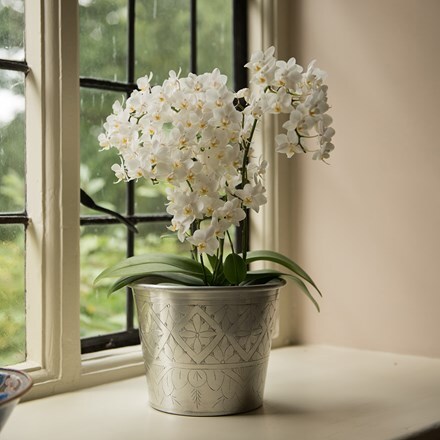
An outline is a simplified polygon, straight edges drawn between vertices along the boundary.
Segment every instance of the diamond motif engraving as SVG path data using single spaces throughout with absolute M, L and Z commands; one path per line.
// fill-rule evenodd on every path
M 154 356 L 154 354 L 161 350 L 170 335 L 170 331 L 166 326 L 153 311 L 153 309 L 148 307 L 148 302 L 142 305 L 141 311 L 143 314 L 145 321 L 144 325 L 141 326 L 140 330 L 140 334 L 143 346 L 145 346 L 149 353 L 149 356 Z
M 241 311 L 241 313 L 236 323 L 231 328 L 230 334 L 228 331 L 228 340 L 241 356 L 243 360 L 247 361 L 251 359 L 253 355 L 258 348 L 267 330 L 267 324 L 261 309 L 261 305 L 256 305 L 252 304 Z
M 180 346 L 196 363 L 200 363 L 205 359 L 207 355 L 211 353 L 222 337 L 220 326 L 199 306 L 194 306 L 189 309 L 189 312 L 175 328 L 173 334 L 177 342 Z

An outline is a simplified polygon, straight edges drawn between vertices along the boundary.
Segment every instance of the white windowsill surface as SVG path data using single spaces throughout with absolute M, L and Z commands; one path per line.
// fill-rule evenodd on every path
M 12 414 L 1 435 L 1 440 L 22 440 L 33 439 L 55 440 L 169 439 L 214 440 L 254 439 L 343 440 L 440 439 L 440 360 L 323 346 L 298 346 L 272 350 L 266 386 L 265 402 L 262 408 L 246 414 L 221 417 L 190 417 L 170 415 L 149 408 L 145 377 L 139 377 L 19 404 Z

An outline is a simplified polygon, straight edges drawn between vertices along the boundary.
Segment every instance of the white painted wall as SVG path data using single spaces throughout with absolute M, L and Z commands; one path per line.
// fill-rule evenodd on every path
M 295 56 L 302 65 L 316 57 L 320 67 L 328 71 L 329 97 L 333 110 L 336 148 L 329 167 L 300 157 L 293 162 L 290 186 L 291 228 L 286 234 L 286 240 L 292 240 L 292 256 L 307 269 L 323 290 L 322 311 L 319 315 L 307 301 L 299 301 L 300 318 L 297 322 L 297 342 L 322 343 L 435 357 L 440 357 L 440 135 L 440 57 L 439 53 L 440 33 L 440 2 L 435 0 L 293 0 L 282 2 L 289 31 L 285 38 L 290 41 L 289 56 Z

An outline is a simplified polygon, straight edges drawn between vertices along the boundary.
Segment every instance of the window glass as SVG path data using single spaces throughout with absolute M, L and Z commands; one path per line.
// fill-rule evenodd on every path
M 80 117 L 81 167 L 80 171 L 81 177 L 81 186 L 94 200 L 98 204 L 121 213 L 125 212 L 125 188 L 123 184 L 114 185 L 116 178 L 110 167 L 119 161 L 116 152 L 100 151 L 98 136 L 103 130 L 103 124 L 108 116 L 112 111 L 112 105 L 115 100 L 123 101 L 124 97 L 120 92 L 114 92 L 81 88 Z M 97 211 L 92 211 L 82 206 L 81 213 L 97 215 Z
M 153 83 L 158 84 L 168 77 L 168 71 L 182 69 L 182 75 L 186 75 L 189 71 L 190 51 L 190 2 L 186 0 L 138 0 L 136 4 L 136 23 L 135 27 L 136 49 L 136 67 L 135 72 L 136 78 L 154 72 Z
M 15 60 L 24 60 L 24 0 L 0 0 L 0 59 Z
M 216 66 L 224 74 L 228 75 L 228 84 L 231 88 L 233 84 L 233 74 L 232 19 L 232 1 L 218 0 L 199 0 L 197 3 L 197 12 L 198 16 L 197 25 L 197 42 L 198 56 L 197 61 L 199 73 L 208 72 L 212 71 Z
M 125 81 L 127 77 L 127 0 L 80 0 L 80 72 L 81 76 L 118 81 Z
M 0 340 L 0 365 L 10 365 L 24 361 L 26 357 L 25 346 L 25 317 L 24 272 L 24 227 L 21 225 L 0 225 Z
M 87 337 L 116 332 L 125 330 L 126 315 L 125 310 L 125 295 L 123 291 L 118 292 L 108 297 L 106 292 L 114 280 L 108 279 L 104 280 L 97 286 L 93 285 L 94 280 L 99 273 L 107 267 L 123 259 L 126 251 L 126 229 L 120 225 L 92 226 L 82 226 L 81 231 L 81 296 L 80 301 L 81 337 Z
M 24 74 L 19 72 L 0 70 L 0 212 L 24 212 L 25 208 L 25 170 L 24 145 L 25 141 L 24 128 L 25 121 L 24 120 L 25 101 L 24 94 Z
M 142 254 L 160 252 L 172 254 L 179 254 L 189 256 L 190 248 L 187 242 L 181 244 L 175 237 L 175 235 L 169 236 L 167 228 L 166 228 L 169 223 L 161 222 L 155 223 L 146 223 L 138 225 L 139 234 L 136 240 L 136 245 L 135 250 L 136 254 Z
M 152 184 L 151 181 L 144 179 L 140 179 L 136 184 L 136 199 L 135 208 L 137 213 L 144 214 L 152 214 L 165 213 L 167 200 L 164 185 L 160 184 Z

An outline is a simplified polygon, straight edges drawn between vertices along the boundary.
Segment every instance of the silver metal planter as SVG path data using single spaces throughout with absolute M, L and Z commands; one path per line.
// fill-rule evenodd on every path
M 144 359 L 151 406 L 159 410 L 176 414 L 199 416 L 223 415 L 250 411 L 262 405 L 264 386 L 278 299 L 278 291 L 286 282 L 280 281 L 269 285 L 236 287 L 190 287 L 186 286 L 138 284 L 133 287 L 138 314 Z

